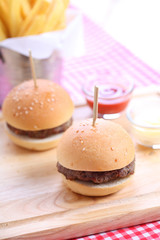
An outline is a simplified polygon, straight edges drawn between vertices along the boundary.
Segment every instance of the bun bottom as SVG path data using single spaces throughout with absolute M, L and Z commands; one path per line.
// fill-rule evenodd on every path
M 105 196 L 116 192 L 123 188 L 129 181 L 130 180 L 132 176 L 130 174 L 130 176 L 123 178 L 111 181 L 107 183 L 100 184 L 96 184 L 91 182 L 86 182 L 78 180 L 67 180 L 64 176 L 64 183 L 74 192 L 82 195 L 89 196 Z
M 47 150 L 53 148 L 57 146 L 61 137 L 63 133 L 57 134 L 56 134 L 53 136 L 48 137 L 43 139 L 36 139 L 30 138 L 26 136 L 21 136 L 17 135 L 14 133 L 6 126 L 5 129 L 8 136 L 15 144 L 26 149 L 38 151 L 42 151 Z

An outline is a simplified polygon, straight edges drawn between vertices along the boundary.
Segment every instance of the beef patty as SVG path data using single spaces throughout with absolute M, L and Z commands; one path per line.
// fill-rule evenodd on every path
M 109 171 L 96 172 L 86 171 L 81 171 L 73 170 L 63 167 L 58 161 L 57 166 L 57 168 L 59 172 L 63 174 L 66 178 L 66 179 L 73 180 L 90 181 L 98 184 L 103 183 L 110 182 L 108 181 L 114 180 L 119 178 L 123 178 L 128 176 L 134 173 L 135 165 L 135 158 L 131 163 L 123 168 L 115 170 Z
M 7 123 L 8 128 L 17 135 L 21 135 L 30 137 L 31 138 L 36 138 L 41 139 L 51 136 L 51 135 L 60 133 L 65 131 L 72 123 L 72 117 L 70 120 L 59 126 L 54 128 L 41 130 L 37 131 L 26 131 L 18 129 L 12 126 Z

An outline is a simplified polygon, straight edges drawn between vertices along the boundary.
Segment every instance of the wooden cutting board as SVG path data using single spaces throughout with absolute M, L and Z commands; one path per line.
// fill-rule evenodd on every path
M 65 187 L 59 174 L 56 169 L 56 149 L 51 150 L 44 152 L 34 152 L 25 150 L 16 146 L 9 140 L 4 131 L 4 123 L 1 116 L 0 123 L 0 239 L 31 239 L 33 240 L 66 239 L 129 226 L 160 219 L 160 151 L 143 147 L 135 144 L 136 150 L 136 171 L 129 185 L 117 193 L 104 197 L 85 197 L 74 193 Z M 75 110 L 75 119 L 81 119 L 91 116 L 91 111 L 86 107 L 80 107 Z M 130 129 L 126 118 L 123 116 L 117 121 L 121 124 L 129 131 Z

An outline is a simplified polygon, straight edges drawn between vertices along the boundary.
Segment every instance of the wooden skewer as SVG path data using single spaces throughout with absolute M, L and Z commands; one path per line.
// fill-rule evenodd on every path
M 92 125 L 95 126 L 95 124 L 98 114 L 98 90 L 99 90 L 97 86 L 95 86 L 94 89 L 94 96 L 93 111 L 93 121 Z
M 32 77 L 34 81 L 34 87 L 37 88 L 38 88 L 36 77 L 35 69 L 32 56 L 31 50 L 29 50 L 29 56 L 31 69 L 32 73 Z

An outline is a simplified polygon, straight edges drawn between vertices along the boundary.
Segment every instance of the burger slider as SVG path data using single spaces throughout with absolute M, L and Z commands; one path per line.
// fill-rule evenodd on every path
M 63 176 L 64 181 L 69 188 L 74 192 L 84 195 L 91 196 L 104 196 L 116 192 L 122 188 L 127 184 L 134 173 L 135 165 L 135 151 L 133 142 L 128 134 L 120 125 L 108 120 L 100 119 L 96 120 L 95 126 L 92 126 L 92 119 L 88 119 L 81 122 L 74 123 L 64 134 L 58 146 L 57 153 L 57 169 Z
M 42 79 L 37 79 L 37 87 L 35 88 L 33 80 L 26 81 L 12 89 L 6 98 L 3 104 L 2 108 L 3 116 L 6 122 L 6 130 L 8 135 L 14 143 L 20 146 L 28 149 L 39 150 L 46 150 L 57 146 L 59 140 L 63 133 L 72 123 L 72 115 L 74 108 L 73 103 L 68 93 L 62 87 L 55 83 L 48 80 Z

